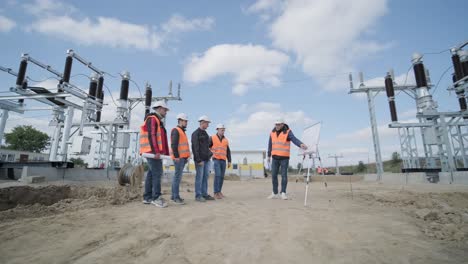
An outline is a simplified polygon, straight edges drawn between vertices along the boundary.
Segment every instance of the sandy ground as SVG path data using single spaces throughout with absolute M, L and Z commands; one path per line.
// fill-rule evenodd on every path
M 468 263 L 468 187 L 431 185 L 417 186 L 391 186 L 375 184 L 353 183 L 354 195 L 350 194 L 349 183 L 329 183 L 327 190 L 321 182 L 310 184 L 309 206 L 303 207 L 304 183 L 291 181 L 288 188 L 292 200 L 267 200 L 271 185 L 268 180 L 251 181 L 225 181 L 224 192 L 227 199 L 204 203 L 193 202 L 193 184 L 184 184 L 182 196 L 188 201 L 183 207 L 171 203 L 164 209 L 142 204 L 139 190 L 134 191 L 122 188 L 82 187 L 73 186 L 57 187 L 42 187 L 42 193 L 53 192 L 65 196 L 57 201 L 47 200 L 50 205 L 33 204 L 36 196 L 31 194 L 29 198 L 23 198 L 30 190 L 22 189 L 21 197 L 13 197 L 18 190 L 2 188 L 0 194 L 5 209 L 0 212 L 0 263 L 270 263 Z M 11 199 L 22 203 L 12 209 Z

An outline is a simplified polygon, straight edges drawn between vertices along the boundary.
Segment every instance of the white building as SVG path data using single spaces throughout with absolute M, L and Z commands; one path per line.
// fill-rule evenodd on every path
M 226 175 L 235 175 L 239 176 L 244 179 L 253 178 L 264 178 L 265 169 L 264 166 L 264 161 L 266 157 L 266 152 L 262 150 L 231 150 L 231 154 L 232 164 L 231 168 L 226 168 Z M 189 171 L 195 172 L 194 164 L 192 158 L 189 164 Z M 173 165 L 167 168 L 173 172 Z M 212 162 L 211 172 L 214 173 L 213 164 Z
M 5 162 L 20 162 L 33 161 L 48 161 L 49 157 L 49 154 L 31 152 L 14 150 L 4 149 L 0 149 L 0 161 Z

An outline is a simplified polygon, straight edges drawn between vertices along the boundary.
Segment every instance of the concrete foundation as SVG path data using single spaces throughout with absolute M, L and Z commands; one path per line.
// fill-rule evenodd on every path
M 38 176 L 42 177 L 44 181 L 58 181 L 62 180 L 71 181 L 102 181 L 111 180 L 116 181 L 118 172 L 118 170 L 95 169 L 73 168 L 69 168 L 39 167 L 33 167 L 29 166 L 22 169 L 14 169 L 14 179 L 17 180 L 21 179 L 24 183 L 28 182 L 28 177 L 34 177 Z M 8 177 L 6 169 L 0 169 L 0 178 L 8 179 Z M 34 180 L 35 181 L 39 180 L 39 178 Z
M 426 174 L 422 172 L 418 173 L 383 173 L 382 176 L 382 183 L 391 184 L 416 184 L 429 183 L 429 182 L 426 178 Z M 364 177 L 364 181 L 377 181 L 377 174 L 366 174 Z
M 459 184 L 468 185 L 468 172 L 466 171 L 455 171 L 457 172 L 453 172 L 452 174 L 448 172 L 440 172 L 439 175 L 439 184 Z

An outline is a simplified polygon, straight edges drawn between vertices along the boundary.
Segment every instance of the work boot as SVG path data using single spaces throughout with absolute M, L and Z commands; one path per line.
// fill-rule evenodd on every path
M 198 202 L 206 202 L 206 199 L 204 197 L 200 196 L 201 197 L 197 197 L 194 199 Z
M 178 205 L 183 205 L 185 204 L 184 199 L 183 199 L 179 197 L 174 199 L 173 198 L 173 202 Z
M 202 197 L 206 200 L 215 200 L 215 198 L 214 198 L 208 194 Z

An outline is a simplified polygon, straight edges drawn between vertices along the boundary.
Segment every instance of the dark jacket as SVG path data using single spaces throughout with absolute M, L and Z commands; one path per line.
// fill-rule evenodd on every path
M 301 144 L 303 144 L 300 140 L 296 138 L 291 130 L 288 135 L 287 140 L 288 141 L 292 141 L 296 146 L 300 147 Z M 285 123 L 282 129 L 283 130 L 278 131 L 277 132 L 275 128 L 273 128 L 272 132 L 276 132 L 278 136 L 279 134 L 280 133 L 287 133 L 289 126 L 286 124 Z M 268 157 L 271 157 L 272 147 L 272 140 L 270 135 L 269 139 L 268 148 Z M 289 157 L 273 155 L 273 158 L 276 159 L 282 160 L 283 159 L 289 159 Z
M 210 143 L 210 138 L 206 131 L 199 128 L 193 132 L 191 137 L 192 149 L 193 156 L 196 163 L 199 163 L 203 161 L 209 161 L 212 155 L 213 155 L 209 147 Z

